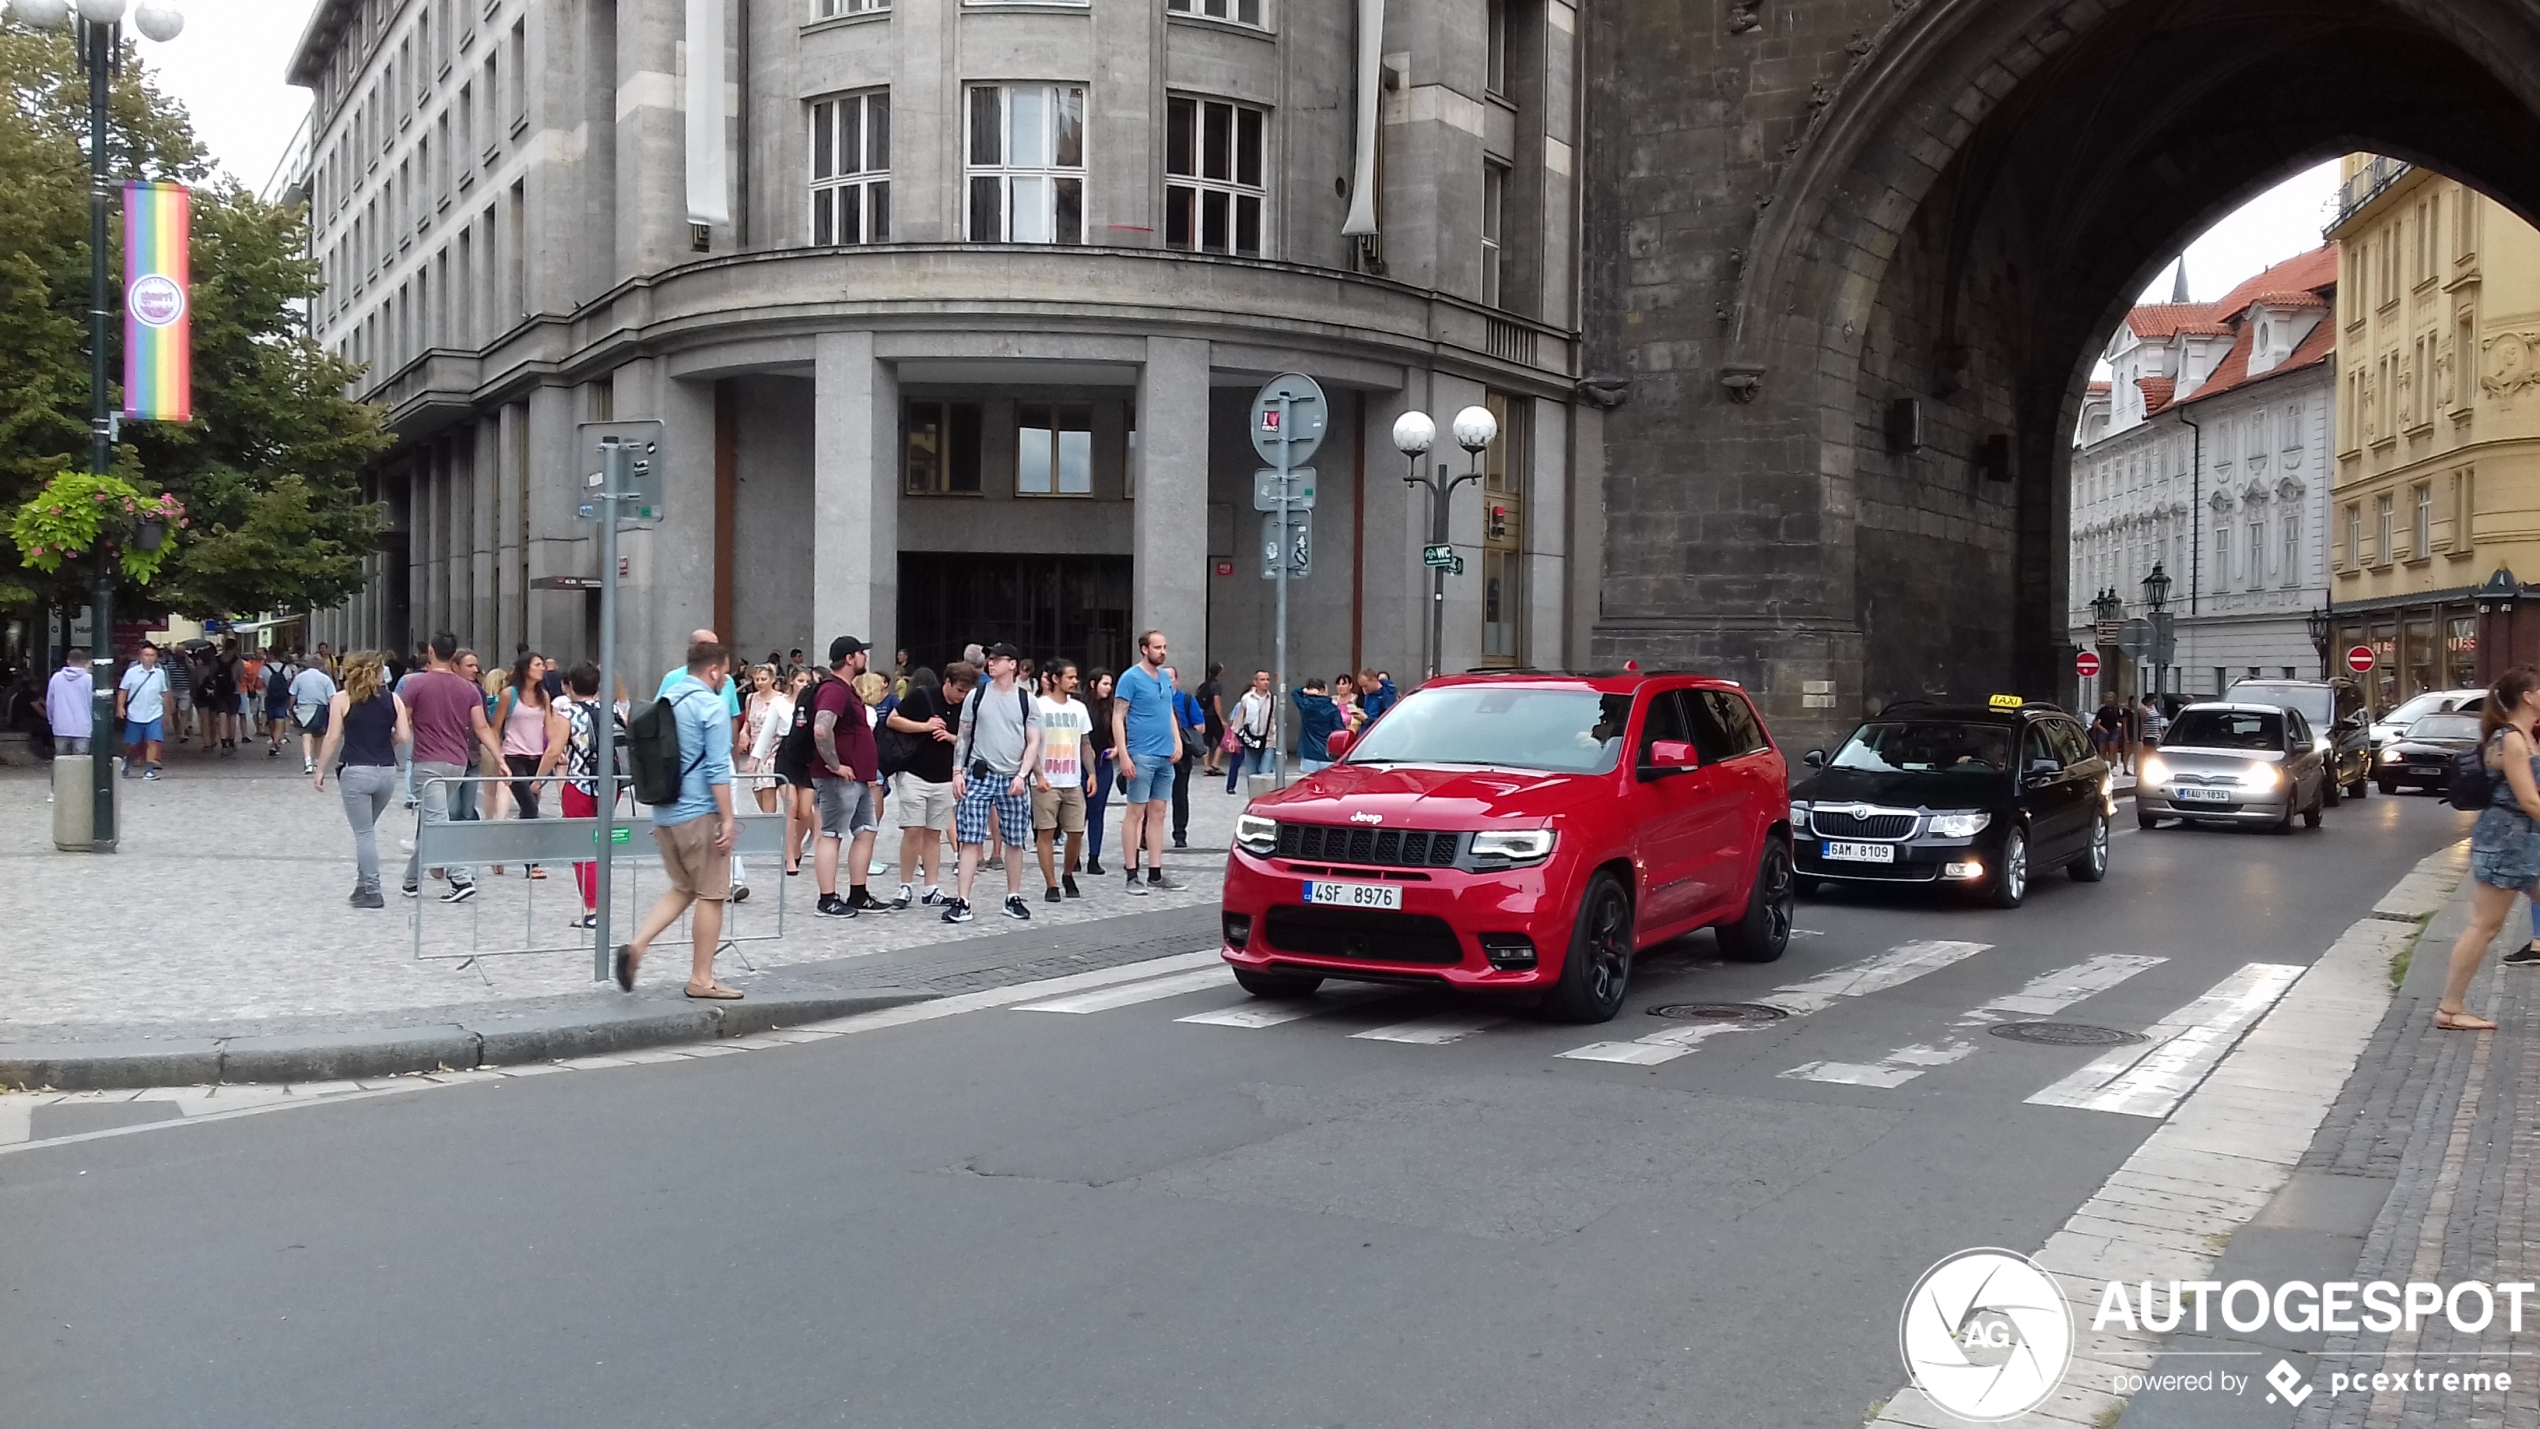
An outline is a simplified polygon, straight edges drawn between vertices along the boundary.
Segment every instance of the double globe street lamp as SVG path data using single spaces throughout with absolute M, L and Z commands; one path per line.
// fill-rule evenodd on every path
M 177 39 L 184 27 L 184 15 L 175 5 L 148 0 L 136 7 L 123 0 L 10 0 L 10 12 L 22 22 L 44 30 L 74 24 L 88 84 L 91 179 L 91 474 L 110 474 L 115 427 L 110 401 L 109 324 L 114 312 L 109 284 L 108 252 L 113 194 L 108 153 L 109 95 L 121 39 L 121 24 L 128 12 L 137 31 L 160 44 Z M 93 852 L 113 852 L 117 838 L 112 755 L 116 740 L 112 594 L 113 561 L 108 538 L 101 534 L 94 553 L 96 572 L 91 611 L 92 719 Z
M 1498 436 L 1497 420 L 1487 407 L 1476 405 L 1463 408 L 1454 418 L 1451 429 L 1455 441 L 1469 454 L 1469 472 L 1449 479 L 1447 463 L 1437 463 L 1434 476 L 1422 473 L 1422 458 L 1432 450 L 1437 434 L 1434 422 L 1426 413 L 1410 410 L 1397 419 L 1392 431 L 1393 442 L 1410 462 L 1406 485 L 1426 486 L 1431 493 L 1432 536 L 1423 561 L 1432 571 L 1431 625 L 1426 675 L 1436 677 L 1442 662 L 1444 580 L 1451 567 L 1460 573 L 1461 561 L 1452 554 L 1449 519 L 1452 493 L 1460 484 L 1481 479 L 1480 455 Z

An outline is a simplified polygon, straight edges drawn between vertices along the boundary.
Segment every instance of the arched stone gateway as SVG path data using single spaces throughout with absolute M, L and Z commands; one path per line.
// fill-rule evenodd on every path
M 1748 681 L 1794 742 L 1846 726 L 1868 700 L 2010 688 L 2045 696 L 2069 686 L 2064 587 L 2069 438 L 2094 347 L 2165 259 L 2244 197 L 2299 167 L 2354 149 L 2380 152 L 2454 173 L 2526 216 L 2540 217 L 2540 0 L 1777 0 L 1764 4 L 1618 0 L 1587 8 L 1591 32 L 1588 359 L 1592 378 L 1629 378 L 1629 397 L 1604 418 L 1607 507 L 1604 603 L 1592 643 L 1599 658 L 1704 668 Z

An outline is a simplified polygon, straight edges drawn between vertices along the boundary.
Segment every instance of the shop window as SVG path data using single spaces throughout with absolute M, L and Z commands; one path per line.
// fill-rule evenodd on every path
M 910 400 L 904 405 L 903 434 L 904 490 L 913 495 L 977 495 L 981 492 L 980 473 L 981 408 L 979 404 L 933 400 Z
M 1091 495 L 1092 486 L 1092 450 L 1090 408 L 1025 404 L 1017 407 L 1017 449 L 1016 488 L 1019 495 Z

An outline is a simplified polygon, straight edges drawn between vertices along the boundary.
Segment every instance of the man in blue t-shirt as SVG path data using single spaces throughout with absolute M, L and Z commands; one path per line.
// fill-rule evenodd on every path
M 612 968 L 621 987 L 631 992 L 640 963 L 653 942 L 687 912 L 691 919 L 692 963 L 685 996 L 702 1000 L 738 1000 L 743 994 L 717 981 L 712 967 L 720 945 L 725 902 L 731 893 L 730 863 L 738 832 L 732 788 L 732 729 L 718 694 L 728 685 L 729 655 L 717 641 L 692 641 L 686 663 L 658 697 L 672 701 L 682 774 L 678 799 L 651 812 L 655 837 L 669 885 L 631 941 L 616 948 Z
M 736 677 L 724 680 L 718 693 L 731 725 L 731 735 L 736 747 L 746 747 L 741 721 L 743 709 L 739 693 L 741 679 Z M 746 902 L 750 895 L 744 860 L 737 853 L 732 856 L 730 902 Z M 689 669 L 683 664 L 666 671 L 656 691 L 656 699 L 671 698 L 674 687 L 690 677 Z M 713 630 L 699 628 L 690 632 L 690 646 L 702 643 L 722 644 L 719 637 Z
M 1112 710 L 1114 756 L 1126 810 L 1121 838 L 1129 892 L 1142 895 L 1150 888 L 1176 888 L 1164 878 L 1161 867 L 1175 764 L 1182 757 L 1182 740 L 1176 713 L 1176 688 L 1164 666 L 1168 653 L 1168 641 L 1161 630 L 1148 630 L 1140 640 L 1140 661 L 1116 681 Z M 1148 876 L 1142 884 L 1137 871 L 1141 846 L 1148 850 Z

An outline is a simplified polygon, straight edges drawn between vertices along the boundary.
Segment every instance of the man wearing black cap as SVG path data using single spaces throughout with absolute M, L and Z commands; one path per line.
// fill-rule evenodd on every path
M 1033 845 L 1030 780 L 1039 770 L 1042 717 L 1035 698 L 1017 682 L 1020 651 L 1001 642 L 985 651 L 988 681 L 975 688 L 965 704 L 955 756 L 954 783 L 956 837 L 959 847 L 958 895 L 942 916 L 947 923 L 971 922 L 970 893 L 992 823 L 1008 848 L 1004 871 L 1009 891 L 1002 911 L 1010 918 L 1028 922 L 1031 913 L 1021 894 L 1024 852 Z
M 890 907 L 870 895 L 865 882 L 881 816 L 878 751 L 863 704 L 854 694 L 852 682 L 865 671 L 867 645 L 853 636 L 839 636 L 830 644 L 829 666 L 834 678 L 820 682 L 814 694 L 812 775 L 820 826 L 814 861 L 819 894 L 814 912 L 823 916 L 846 917 Z M 848 842 L 850 894 L 842 900 L 836 892 L 841 842 Z

